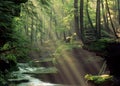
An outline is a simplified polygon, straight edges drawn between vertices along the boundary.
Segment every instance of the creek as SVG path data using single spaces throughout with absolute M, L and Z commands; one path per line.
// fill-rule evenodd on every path
M 42 78 L 44 78 L 49 75 L 52 75 L 57 74 L 57 69 L 54 67 L 36 67 L 29 65 L 31 64 L 25 63 L 18 63 L 19 71 L 15 71 L 10 74 L 11 78 L 8 79 L 9 85 L 10 86 L 62 86 L 64 85 L 48 82 L 50 81 L 46 81 L 44 80 L 43 82 Z

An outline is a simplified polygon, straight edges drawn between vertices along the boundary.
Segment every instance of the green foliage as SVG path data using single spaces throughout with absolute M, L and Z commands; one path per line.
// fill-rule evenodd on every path
M 22 47 L 26 45 L 23 44 L 25 44 L 25 40 L 23 38 L 25 37 L 19 36 L 22 34 L 18 33 L 18 28 L 17 31 L 13 25 L 12 26 L 13 20 L 13 18 L 16 16 L 20 16 L 20 11 L 21 7 L 20 3 L 23 3 L 27 1 L 28 0 L 0 0 L 0 15 L 1 13 L 0 18 L 0 52 L 1 50 L 0 55 L 0 59 L 6 62 L 7 65 L 9 63 L 10 70 L 8 67 L 8 69 L 6 68 L 8 71 L 6 73 L 9 71 L 9 72 L 15 70 L 17 66 L 16 65 L 16 60 L 22 51 Z M 5 86 L 6 82 L 7 75 L 3 75 L 0 71 L 0 86 Z
M 0 58 L 6 60 L 11 60 L 16 61 L 16 57 L 15 54 L 9 51 L 9 53 L 7 53 L 1 54 Z M 1 51 L 4 50 L 2 51 L 7 50 L 11 49 L 11 46 L 9 42 L 5 44 L 3 45 L 5 46 L 1 47 Z
M 88 50 L 96 51 L 100 51 L 100 52 L 104 51 L 105 48 L 107 43 L 115 41 L 112 39 L 107 38 L 103 38 L 98 40 L 94 42 L 93 42 L 89 45 L 87 46 Z
M 5 86 L 7 82 L 3 74 L 0 72 L 0 86 Z
M 112 76 L 108 75 L 103 75 L 97 76 L 99 75 L 93 75 L 87 74 L 86 76 L 85 74 L 85 79 L 92 81 L 97 84 L 101 84 L 107 81 L 112 80 Z
M 51 6 L 49 5 L 51 5 L 51 1 L 49 0 L 39 0 L 41 5 Z
M 13 30 L 14 26 L 13 28 L 12 23 L 13 17 L 21 15 L 20 14 L 20 4 L 17 4 L 12 1 L 14 0 L 5 0 L 3 1 L 4 0 L 0 1 L 0 15 L 1 13 L 0 20 L 0 30 L 1 28 L 0 33 L 0 46 L 2 46 L 6 43 L 10 41 L 14 41 L 15 39 L 10 35 L 14 34 L 14 28 Z
M 31 45 L 29 45 L 29 41 L 25 34 L 24 35 L 23 23 L 26 24 L 18 17 L 14 17 L 13 21 L 12 24 L 13 22 L 12 26 L 14 27 L 13 34 L 10 35 L 12 39 L 15 39 L 9 42 L 11 46 L 11 47 L 15 47 L 15 52 L 12 53 L 15 55 L 15 58 L 16 56 L 18 60 L 20 56 L 20 58 L 25 58 L 27 55 L 29 49 L 27 48 Z
M 12 61 L 16 62 L 16 56 L 13 54 L 8 54 L 6 57 L 7 60 L 14 60 Z
M 4 44 L 2 48 L 1 49 L 1 50 L 5 50 L 10 48 L 10 44 L 9 43 L 5 43 L 7 44 Z
M 20 31 L 23 28 L 19 28 L 19 29 L 15 27 L 19 24 L 18 23 L 17 17 L 16 19 L 13 19 L 13 17 L 18 16 L 20 15 L 20 11 L 21 5 L 17 3 L 23 3 L 27 1 L 27 0 L 1 0 L 0 3 L 0 15 L 1 13 L 0 20 L 0 30 L 1 28 L 0 33 L 0 51 L 6 51 L 1 54 L 0 55 L 1 58 L 3 59 L 16 61 L 17 57 L 19 57 L 23 55 L 23 54 L 20 53 L 22 53 L 27 54 L 25 52 L 28 50 L 24 50 L 23 46 L 24 47 L 25 47 L 27 43 L 26 38 L 22 35 Z M 13 23 L 17 25 L 15 25 L 11 24 Z M 15 23 L 16 21 L 17 23 Z

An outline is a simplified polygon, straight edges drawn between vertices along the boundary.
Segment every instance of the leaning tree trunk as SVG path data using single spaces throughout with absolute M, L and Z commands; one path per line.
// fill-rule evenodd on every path
M 113 30 L 113 32 L 116 38 L 118 38 L 117 34 L 116 33 L 116 28 L 115 28 L 112 20 L 111 15 L 108 4 L 108 2 L 109 1 L 105 0 L 106 4 L 106 9 L 107 9 L 110 20 L 111 25 Z
M 102 11 L 103 21 L 104 27 L 109 34 L 111 32 L 108 24 L 108 18 L 106 14 L 107 14 L 105 9 L 104 2 L 103 0 L 101 1 L 102 7 Z

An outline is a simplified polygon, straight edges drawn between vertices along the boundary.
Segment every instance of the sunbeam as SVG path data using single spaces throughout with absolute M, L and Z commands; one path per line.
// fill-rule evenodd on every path
M 46 3 L 48 2 L 40 1 L 44 4 L 39 3 L 41 2 L 37 0 L 30 0 L 33 5 L 30 10 L 32 9 L 34 15 L 32 15 L 34 21 L 32 19 L 30 24 L 32 24 L 36 27 L 31 27 L 30 25 L 31 34 L 33 30 L 34 34 L 29 35 L 35 39 L 36 36 L 36 40 L 34 43 L 34 47 L 39 48 L 39 53 L 37 50 L 37 52 L 32 50 L 31 55 L 32 59 L 37 62 L 39 63 L 41 59 L 51 58 L 54 59 L 55 63 L 53 62 L 55 67 L 58 69 L 58 73 L 56 74 L 45 76 L 45 81 L 66 85 L 73 86 L 87 86 L 86 80 L 84 78 L 85 75 L 88 74 L 98 74 L 101 67 L 102 61 L 101 59 L 94 54 L 89 52 L 85 50 L 78 46 L 83 46 L 81 45 L 82 42 L 77 40 L 76 36 L 76 34 L 74 38 L 75 31 L 73 29 L 73 17 L 74 19 L 72 12 L 73 14 L 73 5 L 69 3 L 73 3 L 73 1 L 65 0 L 67 1 L 60 1 L 60 3 L 57 2 L 59 1 L 54 0 L 52 1 L 52 5 L 49 7 L 48 8 L 45 4 Z M 65 42 L 67 39 L 67 37 L 72 37 L 69 39 L 73 41 L 66 43 Z M 36 32 L 32 29 L 33 28 L 37 29 L 36 30 Z M 68 7 L 64 4 L 68 4 Z M 66 15 L 69 13 L 71 15 Z M 47 66 L 52 66 L 48 64 Z M 78 47 L 73 47 L 74 46 L 76 46 Z M 31 2 L 27 3 L 30 4 L 30 3 Z M 43 6 L 43 7 L 41 6 L 42 4 Z M 73 46 L 71 48 L 69 47 Z M 34 10 L 33 8 L 34 6 Z

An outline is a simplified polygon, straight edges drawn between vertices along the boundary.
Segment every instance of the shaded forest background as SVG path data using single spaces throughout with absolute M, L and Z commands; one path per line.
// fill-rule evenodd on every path
M 69 44 L 79 43 L 87 49 L 89 44 L 89 48 L 94 50 L 98 50 L 98 51 L 105 47 L 105 45 L 101 44 L 101 42 L 112 41 L 119 41 L 120 33 L 120 1 L 118 0 L 1 0 L 0 3 L 0 56 L 0 61 L 10 62 L 12 61 L 11 65 L 9 66 L 13 66 L 13 63 L 17 64 L 16 63 L 26 58 L 30 55 L 31 51 L 35 51 L 40 52 L 44 49 L 45 45 L 46 44 L 50 44 L 51 42 L 53 46 L 59 46 L 63 44 L 61 43 L 71 43 Z M 4 72 L 8 69 L 6 65 L 6 68 L 4 68 L 0 67 L 0 70 Z

